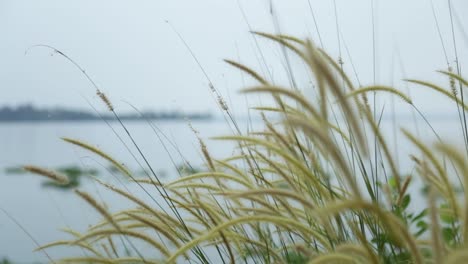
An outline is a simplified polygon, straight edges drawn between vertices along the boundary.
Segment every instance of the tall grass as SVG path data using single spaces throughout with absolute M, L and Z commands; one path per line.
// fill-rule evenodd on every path
M 258 81 L 258 86 L 244 88 L 242 92 L 248 94 L 256 93 L 271 96 L 274 104 L 255 108 L 263 119 L 263 129 L 243 134 L 238 128 L 232 135 L 220 136 L 214 140 L 235 142 L 236 147 L 233 156 L 223 159 L 213 157 L 201 139 L 200 146 L 207 165 L 205 171 L 181 177 L 169 182 L 163 182 L 153 170 L 144 178 L 136 178 L 132 172 L 101 150 L 83 142 L 72 139 L 63 139 L 108 160 L 141 188 L 143 194 L 131 193 L 124 189 L 96 180 L 100 185 L 132 202 L 135 206 L 122 211 L 112 212 L 86 192 L 77 190 L 80 197 L 102 215 L 102 220 L 83 233 L 67 230 L 72 238 L 41 246 L 38 250 L 61 246 L 82 248 L 84 255 L 57 260 L 61 263 L 173 263 L 178 262 L 201 263 L 458 263 L 468 255 L 468 166 L 466 154 L 440 141 L 433 145 L 428 145 L 406 129 L 401 132 L 418 152 L 408 157 L 414 165 L 413 173 L 400 168 L 380 126 L 380 116 L 370 104 L 367 94 L 387 93 L 400 99 L 425 118 L 408 96 L 396 88 L 377 85 L 357 87 L 343 71 L 341 65 L 310 41 L 284 35 L 274 35 L 256 32 L 256 35 L 278 43 L 301 60 L 316 83 L 318 100 L 308 98 L 297 88 L 274 85 L 248 66 L 229 60 L 229 64 Z M 412 83 L 435 91 L 448 98 L 465 113 L 468 107 L 458 94 L 445 87 L 419 80 L 407 80 Z M 449 79 L 464 88 L 468 86 L 468 81 L 453 72 L 439 71 Z M 413 182 L 422 182 L 427 192 L 427 196 L 419 196 L 409 193 Z M 114 109 L 105 95 L 96 87 L 99 95 L 114 113 Z M 55 173 L 32 168 L 53 180 Z M 235 122 L 226 104 L 220 108 Z M 423 208 L 412 209 L 411 203 L 426 204 Z M 152 168 L 143 153 L 138 149 L 145 164 Z M 455 184 L 463 186 L 463 192 L 456 192 Z M 148 203 L 142 195 L 151 197 Z

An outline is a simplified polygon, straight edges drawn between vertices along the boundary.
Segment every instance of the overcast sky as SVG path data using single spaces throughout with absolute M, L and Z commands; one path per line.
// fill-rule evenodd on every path
M 166 20 L 182 35 L 216 86 L 236 111 L 241 112 L 245 99 L 236 92 L 244 85 L 250 85 L 255 83 L 223 62 L 223 58 L 237 59 L 262 73 L 267 71 L 259 61 L 260 53 L 267 57 L 268 67 L 277 83 L 284 83 L 283 58 L 277 45 L 258 38 L 258 47 L 248 29 L 275 33 L 278 29 L 273 25 L 276 18 L 282 33 L 311 38 L 338 59 L 340 49 L 345 67 L 357 84 L 350 62 L 355 66 L 358 78 L 363 85 L 373 83 L 372 0 L 336 0 L 336 17 L 333 1 L 313 0 L 238 0 L 147 0 L 68 0 L 0 0 L 0 90 L 0 105 L 12 105 L 29 102 L 39 106 L 54 106 L 61 105 L 77 108 L 89 109 L 86 99 L 101 108 L 91 85 L 70 62 L 44 48 L 32 48 L 25 56 L 25 52 L 31 45 L 42 44 L 51 45 L 64 52 L 82 66 L 121 111 L 127 109 L 125 100 L 142 109 L 200 111 L 215 109 L 215 103 L 208 87 L 208 82 L 186 48 Z M 446 85 L 446 79 L 437 77 L 434 71 L 447 68 L 447 58 L 451 63 L 456 59 L 451 32 L 448 1 L 433 0 L 447 56 L 446 60 L 429 0 L 374 0 L 377 62 L 375 80 L 382 84 L 393 84 L 404 91 L 406 87 L 400 80 L 407 77 L 436 81 Z M 462 73 L 468 61 L 468 40 L 466 34 L 468 30 L 468 0 L 452 0 L 456 41 Z M 447 101 L 431 92 L 420 93 L 421 88 L 410 86 L 410 93 L 421 108 L 435 112 L 449 109 Z M 297 79 L 307 94 L 308 80 L 299 69 Z M 259 98 L 253 98 L 249 104 L 259 103 Z M 339 44 L 337 28 L 342 32 Z M 311 11 L 315 14 L 317 29 Z

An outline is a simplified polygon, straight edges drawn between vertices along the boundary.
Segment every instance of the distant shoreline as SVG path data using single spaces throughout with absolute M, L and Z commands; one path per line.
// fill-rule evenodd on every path
M 0 119 L 0 124 L 17 123 L 65 123 L 74 122 L 78 123 L 106 121 L 110 122 L 114 122 L 119 121 L 115 118 L 111 119 L 107 119 L 22 119 L 10 120 L 12 119 L 6 120 Z M 218 120 L 214 117 L 200 118 L 187 116 L 179 118 L 123 118 L 119 116 L 120 120 L 123 121 L 141 122 L 142 121 L 182 121 L 186 120 L 195 121 L 211 121 Z
M 105 121 L 117 121 L 116 117 L 112 114 L 106 114 L 94 113 L 83 111 L 71 110 L 62 108 L 50 109 L 39 109 L 29 105 L 23 105 L 14 108 L 6 107 L 0 108 L 0 122 L 72 122 Z M 178 111 L 167 111 L 161 112 L 145 111 L 145 112 L 134 114 L 119 114 L 119 119 L 124 121 L 167 120 L 211 120 L 215 117 L 210 113 L 185 113 Z

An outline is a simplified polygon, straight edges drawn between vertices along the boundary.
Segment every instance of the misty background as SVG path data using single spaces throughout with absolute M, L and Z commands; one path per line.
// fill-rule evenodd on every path
M 447 88 L 448 80 L 433 71 L 447 69 L 447 61 L 455 68 L 455 53 L 448 1 L 433 0 L 434 12 L 430 0 L 392 1 L 347 0 L 325 1 L 312 0 L 282 1 L 252 0 L 227 1 L 205 0 L 190 1 L 174 0 L 169 1 L 75 0 L 71 1 L 47 0 L 37 1 L 15 0 L 0 0 L 0 30 L 2 38 L 0 42 L 0 106 L 30 103 L 40 107 L 66 106 L 72 108 L 91 110 L 86 100 L 102 110 L 106 109 L 98 99 L 92 86 L 74 65 L 45 47 L 29 48 L 38 44 L 50 45 L 62 51 L 83 67 L 116 106 L 117 111 L 127 111 L 131 109 L 124 100 L 142 109 L 196 111 L 216 111 L 216 103 L 209 88 L 207 80 L 174 30 L 178 31 L 195 54 L 217 89 L 221 92 L 236 114 L 245 114 L 245 98 L 237 93 L 240 88 L 256 83 L 222 61 L 226 58 L 237 60 L 272 78 L 276 83 L 288 84 L 284 66 L 284 55 L 276 43 L 250 35 L 249 30 L 288 34 L 311 39 L 337 59 L 341 56 L 346 71 L 357 85 L 359 80 L 362 85 L 375 83 L 393 85 L 411 95 L 416 105 L 426 112 L 439 113 L 453 110 L 453 105 L 444 104 L 446 99 L 423 88 L 405 84 L 401 79 L 412 78 L 438 82 Z M 462 73 L 468 57 L 467 19 L 463 16 L 468 10 L 468 2 L 464 0 L 451 0 L 454 31 Z M 314 96 L 306 90 L 312 86 L 306 73 L 295 76 L 307 96 Z M 263 103 L 262 98 L 253 96 L 248 104 L 252 106 Z M 438 20 L 446 56 L 437 29 L 434 14 Z M 375 38 L 375 73 L 374 68 L 373 35 Z M 292 67 L 302 67 L 292 59 Z M 357 77 L 352 68 L 353 63 Z
M 449 90 L 449 78 L 434 71 L 454 67 L 457 50 L 462 76 L 468 77 L 465 65 L 468 61 L 468 0 L 225 0 L 136 0 L 0 0 L 0 108 L 7 106 L 13 107 L 29 103 L 41 108 L 63 107 L 93 112 L 92 106 L 104 112 L 106 107 L 96 94 L 93 86 L 73 63 L 51 50 L 37 45 L 50 45 L 63 52 L 81 66 L 113 103 L 118 113 L 134 113 L 128 102 L 142 110 L 222 113 L 210 88 L 208 80 L 192 56 L 193 52 L 203 69 L 236 116 L 246 115 L 248 106 L 269 105 L 268 96 L 250 95 L 246 97 L 237 92 L 243 87 L 257 83 L 224 62 L 225 58 L 238 61 L 256 70 L 271 82 L 290 87 L 287 65 L 292 66 L 295 82 L 311 102 L 316 97 L 314 83 L 303 64 L 291 53 L 284 54 L 277 43 L 250 34 L 251 30 L 292 35 L 301 38 L 310 38 L 337 60 L 342 59 L 344 69 L 356 86 L 375 84 L 391 85 L 411 96 L 416 107 L 427 116 L 442 116 L 431 123 L 443 137 L 460 146 L 464 146 L 457 110 L 453 102 L 426 88 L 406 83 L 401 79 L 410 78 L 434 82 Z M 124 145 L 119 136 L 126 132 L 103 122 L 12 123 L 2 122 L 0 126 L 0 178 L 0 207 L 16 218 L 42 244 L 63 239 L 64 234 L 56 228 L 68 226 L 81 231 L 100 217 L 96 212 L 72 193 L 41 188 L 42 179 L 28 175 L 11 175 L 7 172 L 26 164 L 35 164 L 52 168 L 71 166 L 87 169 L 100 169 L 105 181 L 117 183 L 106 167 L 88 153 L 61 142 L 60 137 L 78 138 L 95 145 L 137 172 L 140 168 Z M 185 121 L 158 122 L 161 129 L 191 163 L 202 164 L 203 156 L 199 151 L 198 136 L 206 138 L 232 133 L 226 123 L 220 122 L 195 122 L 194 126 L 201 134 L 195 135 Z M 32 251 L 37 245 L 0 211 L 0 262 L 3 257 L 22 262 L 48 261 L 41 253 Z M 132 134 L 157 171 L 166 172 L 168 180 L 176 175 L 171 159 L 161 146 L 150 126 L 143 122 L 125 122 Z M 411 169 L 412 161 L 406 158 L 412 147 L 407 141 L 398 141 L 395 135 L 398 127 L 391 122 L 382 122 L 382 129 L 404 172 Z M 408 115 L 413 108 L 380 92 L 377 96 L 378 113 L 383 107 L 387 113 L 393 109 L 401 116 Z M 421 140 L 434 141 L 434 134 L 418 115 L 418 122 L 410 118 L 401 118 L 398 125 L 413 128 L 421 121 Z M 233 146 L 206 140 L 213 157 L 227 157 L 232 155 Z M 53 257 L 70 256 L 70 248 L 50 250 Z M 124 207 L 120 200 L 105 196 L 103 200 L 112 202 L 113 209 Z M 84 187 L 94 190 L 93 182 L 83 180 Z M 239 122 L 242 128 L 262 123 Z

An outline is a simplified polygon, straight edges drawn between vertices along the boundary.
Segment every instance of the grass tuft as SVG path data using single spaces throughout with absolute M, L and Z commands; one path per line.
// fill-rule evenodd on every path
M 404 159 L 391 151 L 380 121 L 384 111 L 371 108 L 366 94 L 383 92 L 401 99 L 426 120 L 410 97 L 396 88 L 377 84 L 356 88 L 342 68 L 342 58 L 337 61 L 307 39 L 302 40 L 291 36 L 254 32 L 254 34 L 279 44 L 299 59 L 306 67 L 316 90 L 317 98 L 309 98 L 299 86 L 288 87 L 270 83 L 253 69 L 228 59 L 227 63 L 253 78 L 258 84 L 241 91 L 247 94 L 268 94 L 274 99 L 271 104 L 255 107 L 259 112 L 263 126 L 258 130 L 242 133 L 224 100 L 217 96 L 218 102 L 234 128 L 233 134 L 213 138 L 219 141 L 230 141 L 236 144 L 231 157 L 220 160 L 213 156 L 195 130 L 206 165 L 206 170 L 163 182 L 156 178 L 134 178 L 129 170 L 100 149 L 77 140 L 65 138 L 63 140 L 92 152 L 110 162 L 137 184 L 154 187 L 159 193 L 154 200 L 164 200 L 166 207 L 153 205 L 140 198 L 138 193 L 131 193 L 95 179 L 100 185 L 132 202 L 133 206 L 117 212 L 110 212 L 86 192 L 76 190 L 77 194 L 98 211 L 104 219 L 92 226 L 84 234 L 67 230 L 74 238 L 50 243 L 38 249 L 59 246 L 79 246 L 90 255 L 64 259 L 62 263 L 158 263 L 159 258 L 165 263 L 188 261 L 195 263 L 456 263 L 468 255 L 468 163 L 466 154 L 440 140 L 434 145 L 426 144 L 408 130 L 402 128 L 402 133 L 415 150 L 406 157 L 414 166 L 414 170 L 400 167 L 396 161 Z M 461 111 L 468 111 L 468 107 L 458 94 L 450 91 L 455 81 L 468 87 L 466 79 L 450 71 L 440 71 L 449 79 L 448 88 L 424 81 L 407 79 L 408 82 L 433 90 L 446 97 Z M 59 181 L 63 179 L 50 172 L 28 165 L 26 169 Z M 417 181 L 427 187 L 428 195 L 418 195 L 413 190 Z M 107 97 L 99 92 L 99 96 L 118 119 Z M 138 251 L 141 241 L 153 249 L 147 253 Z M 137 256 L 126 252 L 130 244 Z M 150 168 L 147 158 L 140 151 L 141 157 Z M 462 192 L 456 192 L 456 184 L 462 185 Z M 210 86 L 217 95 L 216 90 L 210 80 Z

